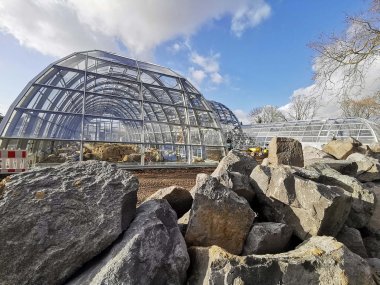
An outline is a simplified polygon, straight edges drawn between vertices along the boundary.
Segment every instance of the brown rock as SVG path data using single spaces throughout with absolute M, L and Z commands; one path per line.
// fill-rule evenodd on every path
M 155 199 L 164 199 L 168 201 L 170 205 L 176 213 L 178 218 L 182 217 L 185 213 L 189 211 L 192 205 L 193 199 L 189 191 L 182 187 L 178 186 L 169 186 L 171 187 L 164 188 L 159 190 L 145 200 L 147 201 Z
M 213 246 L 209 248 L 193 247 L 189 249 L 191 264 L 188 274 L 188 284 L 196 285 L 207 284 L 258 284 L 262 285 L 283 284 L 309 284 L 332 285 L 352 284 L 359 285 L 375 285 L 370 267 L 366 261 L 346 248 L 343 244 L 330 237 L 325 236 L 323 237 L 314 237 L 305 242 L 292 251 L 284 253 L 271 255 L 258 255 L 238 256 L 230 254 L 217 246 Z
M 322 149 L 324 152 L 329 154 L 333 156 L 338 159 L 345 159 L 356 150 L 357 147 L 361 146 L 360 142 L 352 138 L 348 138 L 350 139 L 340 140 L 333 140 L 323 146 Z
M 209 176 L 204 182 L 196 191 L 192 207 L 190 212 L 190 216 L 185 238 L 188 246 L 206 246 L 217 245 L 232 253 L 240 254 L 243 248 L 245 240 L 256 215 L 250 207 L 246 199 L 240 197 L 234 192 L 228 189 L 220 183 L 216 178 Z
M 273 137 L 269 144 L 269 151 L 268 160 L 270 164 L 275 165 L 290 165 L 302 167 L 304 166 L 304 160 L 303 155 L 302 146 L 300 142 L 296 140 L 291 138 L 277 137 Z
M 364 246 L 362 238 L 360 233 L 359 230 L 345 226 L 338 234 L 336 237 L 337 240 L 342 243 L 349 249 L 363 258 L 367 258 L 368 256 L 365 246 Z
M 292 227 L 295 233 L 299 238 L 304 240 L 312 236 L 321 235 L 328 235 L 335 236 L 343 226 L 349 214 L 352 203 L 352 197 L 345 195 L 344 190 L 335 186 L 327 186 L 311 180 L 305 179 L 293 174 L 291 167 L 284 166 L 273 168 L 262 166 L 257 166 L 251 174 L 252 184 L 257 194 L 257 198 L 264 206 L 264 214 L 268 220 L 286 224 Z
M 283 252 L 287 246 L 292 235 L 293 230 L 285 224 L 279 223 L 264 222 L 266 223 L 258 223 L 253 225 L 251 230 L 246 240 L 243 251 L 242 255 L 259 254 L 270 254 Z

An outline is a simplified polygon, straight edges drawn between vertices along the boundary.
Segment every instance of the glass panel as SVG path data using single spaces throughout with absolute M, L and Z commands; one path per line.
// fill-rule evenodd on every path
M 142 125 L 141 121 L 125 121 L 117 119 L 110 119 L 92 117 L 85 115 L 84 134 L 84 140 L 93 141 L 99 141 L 122 142 L 133 142 L 137 143 L 142 141 L 141 140 Z
M 121 80 L 92 75 L 88 75 L 87 84 L 87 92 L 93 92 L 98 94 L 111 95 L 128 98 L 139 100 L 140 98 L 139 88 L 139 84 L 135 83 L 128 82 Z
M 58 65 L 70 68 L 82 70 L 85 70 L 85 62 L 86 56 L 83 54 L 75 54 L 75 55 L 64 60 L 56 64 Z
M 91 94 L 87 94 L 86 97 L 85 109 L 85 113 L 88 114 L 100 116 L 113 117 L 123 119 L 141 120 L 141 103 L 137 101 L 119 98 L 108 96 L 99 96 Z
M 224 150 L 225 149 L 221 148 L 205 147 L 205 162 L 210 163 L 217 163 L 223 158 L 224 154 Z
M 220 131 L 212 129 L 200 129 L 201 134 L 201 138 L 203 138 L 203 143 L 204 145 L 217 146 L 222 146 L 223 144 L 222 140 L 221 139 L 221 135 Z
M 6 127 L 4 134 L 3 136 L 27 138 L 41 138 L 39 139 L 48 138 L 71 139 L 76 140 L 80 139 L 80 135 L 81 115 L 71 115 L 39 112 L 35 111 L 26 111 L 16 110 L 12 115 L 12 121 Z
M 28 100 L 23 100 L 18 105 L 24 108 L 44 110 L 61 112 L 78 113 L 82 113 L 83 96 L 83 92 L 65 90 L 52 88 L 41 87 L 37 88 L 35 87 L 27 94 L 30 94 Z M 34 96 L 31 92 L 35 92 Z

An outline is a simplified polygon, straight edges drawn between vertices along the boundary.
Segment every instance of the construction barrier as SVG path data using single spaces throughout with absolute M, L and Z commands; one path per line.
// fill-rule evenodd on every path
M 28 168 L 27 155 L 27 151 L 25 150 L 1 150 L 0 153 L 0 161 L 1 165 L 0 172 L 1 174 L 8 173 L 17 173 L 26 171 Z

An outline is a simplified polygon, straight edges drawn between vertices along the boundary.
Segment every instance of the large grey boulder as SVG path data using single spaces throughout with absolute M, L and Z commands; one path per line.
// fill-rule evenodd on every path
M 367 227 L 371 232 L 375 232 L 380 231 L 380 184 L 379 182 L 375 183 L 370 182 L 372 183 L 367 183 L 365 184 L 367 188 L 370 191 L 374 194 L 377 202 L 372 216 L 371 217 L 367 225 Z
M 369 156 L 364 155 L 360 153 L 353 153 L 347 157 L 348 162 L 349 161 L 354 161 L 358 166 L 355 176 L 357 179 L 363 182 L 372 182 L 370 181 L 380 180 L 380 162 L 379 160 Z
M 219 177 L 222 183 L 229 180 L 228 173 L 233 172 L 238 172 L 244 175 L 249 176 L 253 169 L 256 167 L 257 163 L 253 157 L 249 155 L 236 150 L 231 150 L 220 162 L 217 167 L 211 175 L 211 176 L 215 177 Z
M 369 258 L 367 259 L 366 259 L 371 268 L 373 276 L 373 280 L 374 279 L 376 284 L 379 285 L 380 285 L 380 259 L 376 258 Z
M 363 238 L 363 242 L 364 244 L 369 257 L 374 258 L 380 258 L 380 232 L 378 233 L 372 233 L 368 236 Z
M 190 246 L 206 246 L 217 245 L 232 253 L 240 254 L 243 248 L 244 243 L 256 215 L 250 207 L 246 199 L 239 196 L 234 192 L 222 185 L 216 178 L 209 176 L 201 186 L 196 190 L 193 204 L 190 212 L 190 216 L 185 237 L 186 243 Z
M 160 189 L 152 195 L 145 200 L 146 201 L 157 199 L 164 199 L 168 201 L 170 205 L 176 213 L 179 219 L 183 215 L 190 210 L 193 200 L 193 199 L 189 191 L 182 187 L 178 186 L 171 186 L 166 188 Z
M 285 224 L 279 223 L 266 222 L 264 223 L 258 223 L 253 225 L 246 240 L 243 251 L 242 255 L 259 254 L 270 254 L 283 252 L 286 248 L 289 243 L 290 239 L 292 235 L 293 231 L 290 227 Z
M 350 195 L 353 199 L 352 206 L 349 216 L 346 223 L 349 227 L 361 228 L 367 225 L 371 218 L 375 210 L 377 200 L 374 193 L 366 186 L 353 177 L 344 175 L 324 164 L 314 164 L 316 165 L 306 167 L 309 170 L 317 172 L 319 176 L 316 179 L 310 178 L 320 183 L 328 185 L 334 185 L 340 187 L 346 191 L 346 195 Z
M 347 218 L 351 208 L 352 200 L 350 196 L 345 195 L 344 190 L 338 187 L 325 185 L 301 177 L 294 174 L 291 167 L 287 166 L 281 166 L 273 168 L 262 166 L 257 166 L 253 171 L 251 175 L 253 187 L 257 193 L 257 199 L 264 205 L 264 209 L 263 213 L 268 220 L 287 224 L 293 228 L 294 232 L 299 238 L 304 240 L 312 236 L 321 235 L 328 235 L 335 236 L 343 226 Z
M 329 154 L 333 156 L 338 159 L 346 159 L 348 156 L 356 151 L 358 147 L 362 145 L 360 142 L 352 138 L 347 138 L 349 139 L 339 140 L 333 140 L 323 146 L 322 149 L 324 152 Z
M 130 226 L 117 243 L 115 243 L 109 251 L 93 261 L 91 265 L 83 272 L 67 284 L 72 285 L 85 285 L 89 284 L 93 285 L 110 284 L 142 284 L 146 285 L 165 284 L 183 284 L 186 280 L 186 272 L 190 264 L 189 257 L 184 239 L 177 225 L 177 218 L 175 213 L 166 200 L 152 200 L 143 203 L 138 209 L 136 216 Z
M 253 169 L 257 164 L 256 160 L 252 156 L 235 150 L 231 150 L 220 162 L 218 166 L 211 175 L 219 180 L 221 184 L 231 189 L 235 192 L 240 196 L 244 197 L 248 202 L 252 202 L 255 194 L 250 184 L 249 176 Z
M 220 180 L 221 184 L 222 184 L 233 191 L 240 196 L 245 198 L 249 203 L 252 203 L 254 199 L 255 195 L 255 191 L 253 189 L 251 185 L 249 176 L 242 174 L 239 172 L 228 172 L 227 176 L 229 180 Z M 220 177 L 216 177 L 217 179 Z
M 191 247 L 189 251 L 192 266 L 189 271 L 189 275 L 188 284 L 196 285 L 205 284 L 258 284 L 263 285 L 282 284 L 291 285 L 303 284 L 338 285 L 344 284 L 367 285 L 374 285 L 371 269 L 367 262 L 359 256 L 353 253 L 342 244 L 331 237 L 323 236 L 325 237 L 314 237 L 300 245 L 295 250 L 285 253 L 270 255 L 258 255 L 238 256 L 230 254 L 220 248 L 215 246 L 209 248 Z
M 291 138 L 279 137 L 273 137 L 269 144 L 269 151 L 268 160 L 269 164 L 274 165 L 290 165 L 302 167 L 304 166 L 304 160 L 303 155 L 302 144 L 297 140 Z
M 117 170 L 116 166 L 105 162 L 88 161 L 76 163 L 66 163 L 54 168 L 45 168 L 31 171 L 13 176 L 4 189 L 4 195 L 0 202 L 0 284 L 61 284 L 76 270 L 111 244 L 129 225 L 135 215 L 138 185 L 138 180 L 128 172 Z
M 365 246 L 364 246 L 362 238 L 360 233 L 359 230 L 345 226 L 338 234 L 336 237 L 337 240 L 342 243 L 349 249 L 363 258 L 367 258 L 368 256 Z
M 321 165 L 323 166 L 327 166 L 341 173 L 341 174 L 353 176 L 357 173 L 358 166 L 357 166 L 356 162 L 352 161 L 343 160 L 339 160 L 327 158 L 323 158 L 323 159 L 310 160 L 307 164 L 305 164 L 306 167 L 310 166 L 311 167 L 317 166 L 317 167 Z
M 313 163 L 320 160 L 321 159 L 334 159 L 333 156 L 330 155 L 317 148 L 310 146 L 306 146 L 302 148 L 304 149 L 303 150 L 304 164 L 305 166 Z

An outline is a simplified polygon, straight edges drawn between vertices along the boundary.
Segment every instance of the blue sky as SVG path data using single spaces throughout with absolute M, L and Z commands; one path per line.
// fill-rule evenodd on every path
M 162 1 L 160 5 L 153 1 L 148 13 L 145 6 L 132 1 L 111 1 L 115 9 L 110 8 L 104 9 L 100 0 L 93 0 L 89 6 L 86 0 L 51 1 L 45 0 L 37 3 L 46 2 L 42 10 L 32 0 L 0 0 L 0 112 L 4 112 L 24 87 L 36 74 L 53 61 L 75 50 L 98 49 L 106 49 L 128 56 L 137 57 L 170 67 L 184 75 L 198 87 L 207 99 L 215 100 L 223 103 L 243 117 L 254 107 L 270 104 L 280 106 L 287 104 L 294 91 L 312 84 L 312 64 L 313 52 L 307 45 L 318 38 L 322 34 L 341 33 L 346 29 L 345 16 L 359 13 L 367 8 L 368 1 L 349 0 L 341 1 L 322 0 L 314 1 L 274 0 L 270 1 L 256 0 L 236 0 L 236 7 L 227 1 L 190 1 L 182 0 L 184 12 L 171 0 Z M 125 15 L 118 15 L 121 5 L 129 4 L 136 15 L 125 21 Z M 104 14 L 104 23 L 96 18 L 100 9 Z

